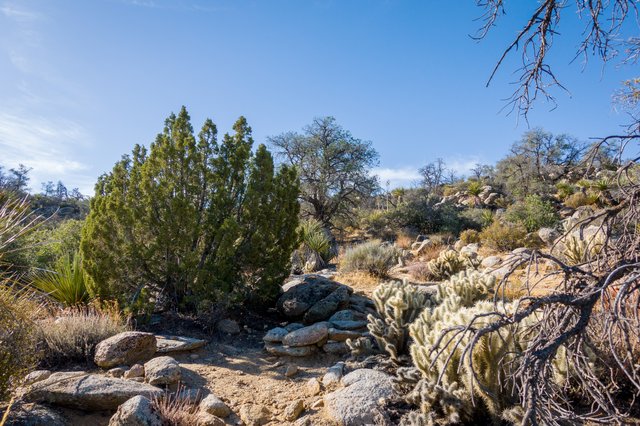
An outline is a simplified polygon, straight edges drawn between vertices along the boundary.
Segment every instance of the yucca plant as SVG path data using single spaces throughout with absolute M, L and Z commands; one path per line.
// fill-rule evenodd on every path
M 66 306 L 74 306 L 84 304 L 91 300 L 92 296 L 91 286 L 93 282 L 83 268 L 81 256 L 76 252 L 72 258 L 68 255 L 63 257 L 58 261 L 54 270 L 35 273 L 32 283 L 34 287 L 46 294 L 54 300 Z
M 307 272 L 312 272 L 325 266 L 333 257 L 330 238 L 327 232 L 319 221 L 311 219 L 301 223 L 298 230 L 301 240 L 301 244 L 298 250 L 298 255 L 300 256 L 303 269 Z

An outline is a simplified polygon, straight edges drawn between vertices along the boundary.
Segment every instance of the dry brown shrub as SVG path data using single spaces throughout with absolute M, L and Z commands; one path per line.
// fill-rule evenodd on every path
M 422 261 L 427 262 L 434 259 L 437 259 L 440 253 L 448 247 L 442 244 L 436 244 L 423 248 L 423 249 L 419 256 Z
M 19 290 L 8 280 L 0 280 L 0 400 L 4 399 L 30 369 L 36 365 L 38 359 L 36 326 L 33 319 L 37 317 L 41 307 L 38 303 L 34 301 L 33 294 L 24 290 Z
M 124 317 L 120 313 L 117 304 L 103 304 L 102 306 L 94 305 L 90 306 L 69 308 L 58 311 L 57 316 L 51 316 L 39 322 L 40 334 L 40 339 L 45 350 L 44 362 L 48 365 L 55 365 L 67 363 L 71 361 L 86 361 L 92 358 L 95 347 L 102 340 L 129 329 Z
M 155 397 L 152 401 L 152 404 L 166 424 L 172 426 L 191 426 L 199 424 L 198 411 L 198 405 L 193 403 L 189 398 L 185 396 L 180 387 L 175 393 L 166 393 L 159 397 Z
M 415 237 L 405 232 L 402 231 L 398 233 L 396 237 L 395 244 L 397 247 L 408 251 L 415 240 Z

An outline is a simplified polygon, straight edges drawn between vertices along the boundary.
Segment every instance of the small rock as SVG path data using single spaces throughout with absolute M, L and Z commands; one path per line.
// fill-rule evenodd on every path
M 117 411 L 111 418 L 109 422 L 109 426 L 163 426 L 164 422 L 159 413 L 154 407 L 151 400 L 143 396 L 135 396 L 119 406 Z
M 365 328 L 367 325 L 367 321 L 331 321 L 331 325 L 335 328 L 345 330 L 352 330 Z
M 144 366 L 140 364 L 134 364 L 131 368 L 124 373 L 124 377 L 125 379 L 129 379 L 137 377 L 144 377 L 145 373 Z
M 196 426 L 225 426 L 225 422 L 218 417 L 212 414 L 205 412 L 199 411 L 196 416 L 197 420 Z
M 556 230 L 552 228 L 545 227 L 538 229 L 538 235 L 541 240 L 546 244 L 550 246 L 560 237 L 560 233 Z
M 326 387 L 334 386 L 338 384 L 342 378 L 345 365 L 344 362 L 338 362 L 333 366 L 329 368 L 325 374 L 322 379 L 322 384 Z
M 494 267 L 498 265 L 502 262 L 502 259 L 498 256 L 488 256 L 481 261 L 481 266 L 484 268 L 490 268 Z
M 236 321 L 229 319 L 223 319 L 217 323 L 217 330 L 223 333 L 235 335 L 235 334 L 239 334 L 241 330 L 240 327 Z
M 181 377 L 181 368 L 176 360 L 168 356 L 162 356 L 153 359 L 144 364 L 144 368 L 147 382 L 152 385 L 168 385 L 177 383 Z
M 286 328 L 278 327 L 277 327 L 268 331 L 264 337 L 263 336 L 263 341 L 268 342 L 277 342 L 277 343 L 281 342 L 285 335 L 286 335 L 290 332 Z
M 350 353 L 350 349 L 345 342 L 329 341 L 323 345 L 322 348 L 326 353 L 337 355 L 342 355 Z
M 294 331 L 299 329 L 305 327 L 304 324 L 295 322 L 289 324 L 284 327 L 288 332 Z
M 189 357 L 190 359 L 195 360 L 199 359 L 201 357 L 197 354 L 190 354 Z
M 316 378 L 312 378 L 307 382 L 306 387 L 307 394 L 310 396 L 314 396 L 319 394 L 320 393 L 322 388 L 320 383 Z
M 342 310 L 333 314 L 329 319 L 330 322 L 335 321 L 352 321 L 354 320 L 361 319 L 361 315 L 360 318 L 351 310 Z
M 311 345 L 315 344 L 328 337 L 328 323 L 324 322 L 320 322 L 291 332 L 284 336 L 282 342 L 285 346 L 296 347 Z
M 231 411 L 227 405 L 220 399 L 212 394 L 211 393 L 200 402 L 199 408 L 200 410 L 218 417 L 222 418 L 226 417 L 231 414 Z
M 39 381 L 44 380 L 45 380 L 51 376 L 51 371 L 47 370 L 37 370 L 28 374 L 24 379 L 24 385 L 30 385 Z
M 324 402 L 323 399 L 318 399 L 318 400 L 314 402 L 311 406 L 312 409 L 316 409 L 320 408 L 324 406 Z
M 206 345 L 207 341 L 205 340 L 192 338 L 188 337 L 167 335 L 156 335 L 157 343 L 157 353 L 169 353 L 194 350 Z
M 141 332 L 130 331 L 120 333 L 102 341 L 96 346 L 94 360 L 97 365 L 104 368 L 111 368 L 120 365 L 130 365 L 140 360 L 145 360 L 150 358 L 156 353 L 156 339 L 153 334 Z
M 360 332 L 349 330 L 343 330 L 335 328 L 329 328 L 328 336 L 329 340 L 338 341 L 345 341 L 348 339 L 354 340 L 362 336 Z
M 289 365 L 288 365 L 285 372 L 285 376 L 288 377 L 292 377 L 296 375 L 298 373 L 299 369 L 297 365 L 293 364 Z
M 304 410 L 304 404 L 303 400 L 299 399 L 291 403 L 285 408 L 284 414 L 286 421 L 295 421 L 300 415 Z
M 240 409 L 240 419 L 244 422 L 246 426 L 261 426 L 271 421 L 272 414 L 265 406 L 257 404 L 244 404 Z
M 289 347 L 272 343 L 267 343 L 264 348 L 270 353 L 274 355 L 283 356 L 287 356 L 302 357 L 309 356 L 313 354 L 317 351 L 317 346 L 313 345 L 311 346 L 293 347 Z

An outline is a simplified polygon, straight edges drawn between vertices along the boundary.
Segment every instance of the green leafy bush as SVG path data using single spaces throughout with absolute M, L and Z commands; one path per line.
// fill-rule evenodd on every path
M 72 256 L 79 250 L 82 228 L 85 221 L 77 219 L 70 219 L 52 224 L 52 228 L 48 222 L 36 229 L 27 236 L 24 243 L 25 249 L 22 256 L 30 267 L 45 269 L 53 268 L 58 261 L 68 256 Z
M 373 240 L 353 247 L 346 250 L 340 261 L 340 272 L 346 273 L 353 272 L 364 272 L 376 277 L 386 277 L 390 268 L 396 265 L 400 254 L 397 248 L 390 245 L 384 245 L 380 240 Z
M 559 221 L 559 216 L 554 207 L 550 202 L 542 200 L 538 195 L 529 195 L 522 201 L 517 202 L 508 207 L 505 214 L 505 219 L 509 222 L 521 225 L 529 232 L 534 232 L 543 227 L 553 228 L 557 226 Z
M 178 115 L 171 115 L 150 149 L 138 146 L 114 166 L 112 172 L 99 178 L 82 236 L 81 249 L 85 268 L 96 284 L 100 296 L 116 297 L 126 305 L 133 305 L 145 288 L 151 297 L 159 298 L 160 293 L 181 309 L 194 310 L 199 299 L 266 302 L 276 297 L 284 279 L 289 273 L 290 257 L 298 243 L 298 180 L 294 169 L 283 165 L 276 173 L 272 156 L 263 144 L 252 154 L 251 130 L 243 116 L 234 124 L 234 135 L 225 134 L 220 144 L 217 139 L 217 127 L 208 119 L 197 137 L 194 133 L 187 110 L 183 107 Z
M 35 273 L 32 280 L 33 286 L 56 301 L 68 307 L 86 303 L 89 302 L 93 295 L 93 282 L 82 266 L 82 260 L 79 254 L 75 252 L 72 259 L 68 254 L 59 260 L 52 271 L 40 271 Z
M 40 310 L 40 306 L 34 302 L 32 295 L 28 292 L 23 290 L 19 290 L 6 279 L 0 281 L 0 402 L 7 397 L 11 388 L 15 386 L 30 369 L 35 366 L 38 360 L 37 341 L 37 331 L 34 320 Z
M 83 362 L 92 359 L 96 345 L 103 340 L 128 329 L 126 322 L 120 313 L 117 304 L 100 307 L 94 306 L 77 307 L 65 309 L 56 317 L 49 317 L 39 322 L 40 338 L 45 349 L 43 362 L 47 365 L 52 366 L 76 361 Z
M 521 224 L 506 223 L 496 219 L 491 225 L 483 230 L 480 234 L 480 238 L 483 245 L 495 250 L 502 251 L 509 251 L 526 245 L 527 230 Z

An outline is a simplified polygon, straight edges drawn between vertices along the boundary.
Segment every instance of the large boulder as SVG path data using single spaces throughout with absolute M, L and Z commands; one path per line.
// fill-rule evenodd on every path
M 339 425 L 348 426 L 356 426 L 368 424 L 387 425 L 392 424 L 385 412 L 379 405 L 379 400 L 392 397 L 394 393 L 392 386 L 393 382 L 391 375 L 375 370 L 369 369 L 360 369 L 352 372 L 343 377 L 341 382 L 345 387 L 325 395 L 324 400 L 325 411 L 328 417 Z
M 307 322 L 313 322 L 329 318 L 337 309 L 345 307 L 342 300 L 345 292 L 350 295 L 353 290 L 349 287 L 319 275 L 307 275 L 300 281 L 296 281 L 294 285 L 287 285 L 285 291 L 280 297 L 277 302 L 277 307 L 280 313 L 289 318 L 301 318 L 318 303 L 322 301 L 322 304 L 313 310 L 309 317 L 304 320 Z M 341 292 L 326 300 L 325 299 L 340 288 L 342 288 Z M 348 305 L 348 296 L 346 302 Z
M 162 426 L 165 424 L 160 414 L 153 405 L 150 399 L 139 395 L 130 399 L 123 404 L 119 406 L 117 411 L 111 418 L 109 422 L 109 426 Z
M 336 311 L 348 307 L 350 295 L 352 292 L 352 288 L 345 286 L 341 286 L 324 298 L 320 300 L 310 307 L 308 311 L 304 314 L 303 321 L 308 324 L 325 320 L 332 316 Z
M 102 341 L 96 347 L 94 360 L 97 365 L 104 368 L 110 368 L 121 365 L 131 365 L 138 361 L 151 358 L 155 353 L 157 349 L 156 342 L 156 337 L 151 333 L 132 331 L 120 333 Z
M 538 236 L 546 245 L 550 246 L 560 237 L 560 233 L 554 228 L 543 227 L 538 230 Z
M 170 385 L 179 382 L 181 377 L 181 368 L 178 362 L 174 358 L 167 356 L 163 356 L 154 358 L 144 364 L 145 380 L 152 385 Z
M 134 396 L 142 395 L 150 398 L 159 396 L 164 392 L 156 387 L 146 384 L 124 379 L 107 377 L 94 374 L 64 375 L 63 376 L 53 375 L 48 379 L 37 382 L 30 387 L 25 395 L 27 401 L 51 404 L 91 411 L 110 410 L 114 411 L 122 404 Z

